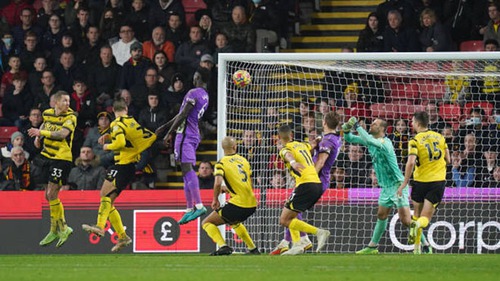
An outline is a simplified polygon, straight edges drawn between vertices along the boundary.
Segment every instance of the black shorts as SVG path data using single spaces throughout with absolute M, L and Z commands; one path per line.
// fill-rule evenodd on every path
M 256 207 L 250 208 L 245 208 L 237 206 L 231 203 L 227 203 L 226 205 L 221 208 L 218 209 L 217 212 L 226 223 L 230 225 L 234 225 L 240 223 L 244 221 L 249 217 L 256 211 Z
M 442 200 L 444 193 L 446 181 L 429 182 L 420 182 L 414 181 L 413 186 L 411 193 L 411 199 L 418 203 L 423 203 L 425 199 L 429 200 L 436 208 Z
M 131 163 L 123 165 L 116 164 L 108 167 L 107 172 L 105 179 L 108 181 L 112 182 L 119 192 L 125 189 L 131 183 L 135 176 L 135 163 Z
M 36 163 L 42 171 L 41 173 L 44 182 L 50 182 L 59 185 L 59 186 L 66 185 L 69 174 L 72 168 L 72 164 L 70 161 L 60 160 L 56 160 L 48 158 L 42 155 L 41 154 Z
M 303 212 L 313 207 L 315 203 L 319 200 L 323 193 L 322 183 L 303 183 L 295 188 L 293 192 L 285 204 L 285 207 L 293 211 L 299 212 Z

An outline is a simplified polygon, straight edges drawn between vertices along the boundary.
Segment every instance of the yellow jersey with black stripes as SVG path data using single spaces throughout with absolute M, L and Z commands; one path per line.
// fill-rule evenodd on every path
M 409 142 L 408 146 L 410 155 L 416 155 L 417 157 L 416 165 L 413 176 L 414 180 L 420 182 L 429 182 L 442 181 L 446 180 L 446 166 L 445 153 L 448 148 L 444 137 L 440 134 L 436 132 L 428 130 L 428 131 L 421 132 L 416 135 Z
M 295 179 L 295 185 L 296 187 L 304 183 L 321 183 L 321 182 L 315 168 L 310 151 L 311 151 L 311 144 L 293 141 L 286 144 L 285 147 L 280 150 L 279 154 L 285 163 L 291 174 Z M 305 167 L 301 172 L 294 170 L 285 158 L 286 153 L 290 153 L 294 156 L 295 161 L 301 164 Z
M 114 156 L 115 164 L 123 165 L 138 162 L 140 159 L 140 153 L 151 146 L 151 145 L 156 139 L 156 135 L 149 130 L 141 126 L 133 117 L 125 116 L 121 116 L 113 121 L 110 125 L 111 131 L 111 142 L 107 147 L 108 150 L 114 150 Z
M 63 160 L 72 162 L 72 143 L 77 120 L 75 113 L 70 107 L 67 112 L 56 115 L 55 113 L 55 109 L 51 108 L 44 111 L 42 115 L 43 119 L 43 129 L 52 132 L 59 131 L 64 128 L 70 131 L 67 137 L 61 140 L 58 140 L 47 137 L 43 137 L 43 148 L 41 152 L 42 155 L 50 159 L 59 160 Z
M 225 182 L 231 196 L 229 202 L 237 206 L 244 208 L 252 208 L 257 206 L 257 202 L 253 192 L 252 185 L 251 174 L 252 174 L 250 165 L 246 158 L 237 154 L 231 154 L 223 157 L 215 166 L 215 176 L 222 176 Z

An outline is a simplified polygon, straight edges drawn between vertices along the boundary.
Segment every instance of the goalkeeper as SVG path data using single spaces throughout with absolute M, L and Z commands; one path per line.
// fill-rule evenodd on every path
M 346 142 L 364 145 L 368 147 L 368 150 L 373 160 L 373 165 L 381 190 L 378 202 L 377 222 L 370 242 L 367 247 L 356 252 L 356 254 L 378 254 L 378 245 L 381 238 L 385 231 L 388 220 L 388 216 L 392 208 L 396 206 L 401 221 L 407 228 L 411 223 L 411 217 L 409 205 L 409 195 L 408 186 L 404 187 L 401 198 L 397 196 L 397 190 L 400 184 L 404 181 L 404 177 L 398 166 L 397 158 L 392 144 L 385 134 L 387 127 L 387 122 L 378 118 L 373 121 L 370 127 L 369 133 L 359 125 L 356 117 L 351 117 L 348 122 L 342 125 L 342 129 L 344 132 L 344 138 Z M 357 130 L 358 135 L 351 134 L 351 129 Z M 422 234 L 423 244 L 428 244 Z

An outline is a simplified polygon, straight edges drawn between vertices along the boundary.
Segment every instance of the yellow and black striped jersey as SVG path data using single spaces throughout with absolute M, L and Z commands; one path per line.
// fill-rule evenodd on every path
M 286 164 L 286 166 L 290 171 L 291 175 L 295 178 L 296 187 L 304 183 L 321 183 L 321 182 L 315 168 L 310 151 L 311 151 L 311 144 L 293 141 L 286 144 L 279 153 L 280 156 Z M 291 166 L 286 160 L 285 157 L 286 153 L 290 153 L 294 156 L 295 161 L 301 164 L 305 167 L 301 172 L 295 171 Z
M 110 150 L 114 150 L 114 159 L 116 164 L 123 165 L 140 161 L 140 153 L 151 146 L 151 145 L 156 139 L 156 135 L 149 130 L 143 127 L 132 117 L 127 116 L 123 116 L 116 119 L 110 124 L 111 132 L 111 143 L 106 147 Z
M 231 154 L 223 157 L 215 166 L 215 176 L 222 176 L 231 195 L 229 202 L 237 206 L 245 208 L 257 207 L 257 202 L 252 189 L 251 170 L 249 162 L 243 157 L 237 154 Z
M 415 170 L 413 176 L 414 180 L 420 182 L 429 182 L 442 181 L 446 180 L 446 168 L 445 153 L 448 148 L 444 137 L 440 134 L 436 132 L 428 130 L 428 131 L 418 133 L 415 137 L 410 140 L 408 146 L 410 155 L 417 155 L 417 160 Z
M 58 131 L 64 128 L 71 131 L 65 139 L 59 140 L 53 139 L 49 137 L 43 137 L 43 149 L 41 154 L 50 159 L 59 160 L 63 160 L 72 162 L 72 143 L 77 120 L 77 118 L 73 110 L 70 107 L 67 112 L 56 115 L 55 113 L 55 109 L 51 108 L 44 111 L 42 115 L 43 117 L 43 130 L 53 132 Z

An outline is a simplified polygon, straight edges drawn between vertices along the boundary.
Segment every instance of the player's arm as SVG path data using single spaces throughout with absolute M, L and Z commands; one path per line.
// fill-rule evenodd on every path
M 383 147 L 382 142 L 376 139 L 366 131 L 363 127 L 359 126 L 358 127 L 356 130 L 358 132 L 359 136 L 360 137 L 364 145 L 369 146 L 373 146 L 379 148 L 379 149 Z
M 318 154 L 317 162 L 316 160 L 315 164 L 315 168 L 317 173 L 319 173 L 322 169 L 323 168 L 326 161 L 329 155 L 329 154 L 325 152 L 322 152 Z
M 46 137 L 55 140 L 63 140 L 72 132 L 67 128 L 64 127 L 57 131 L 48 131 L 48 130 L 32 128 L 28 130 L 28 133 L 32 138 L 33 136 L 38 137 Z
M 194 103 L 188 102 L 180 113 L 173 119 L 172 125 L 167 133 L 165 137 L 166 138 L 180 126 L 187 118 L 189 114 L 194 107 Z
M 351 143 L 364 145 L 368 145 L 367 141 L 363 137 L 359 136 L 357 136 L 351 133 L 351 129 L 353 129 L 353 128 L 359 132 L 358 130 L 360 127 L 358 123 L 358 121 L 356 117 L 351 117 L 348 122 L 347 122 L 342 125 L 342 129 L 344 132 L 344 138 L 347 142 Z M 370 135 L 362 128 L 361 129 L 367 134 L 365 135 Z
M 121 149 L 126 146 L 126 140 L 125 135 L 123 131 L 119 126 L 113 133 L 114 134 L 114 138 L 111 143 L 103 145 L 103 150 L 111 150 L 116 151 Z
M 417 156 L 414 154 L 410 154 L 408 157 L 405 169 L 404 179 L 402 183 L 399 187 L 397 191 L 397 195 L 401 197 L 402 195 L 402 191 L 408 184 L 414 169 L 416 162 Z
M 213 190 L 214 188 L 213 198 L 211 206 L 213 210 L 217 210 L 220 206 L 220 203 L 218 199 L 219 195 L 222 194 L 222 189 L 223 177 L 220 175 L 216 175 L 215 178 L 214 185 Z
M 451 162 L 451 158 L 450 154 L 449 149 L 445 149 L 445 161 L 448 166 Z
M 284 148 L 280 153 L 280 154 L 282 158 L 285 162 L 289 163 L 290 167 L 296 171 L 301 172 L 305 167 L 301 164 L 297 162 L 293 155 L 288 149 Z

